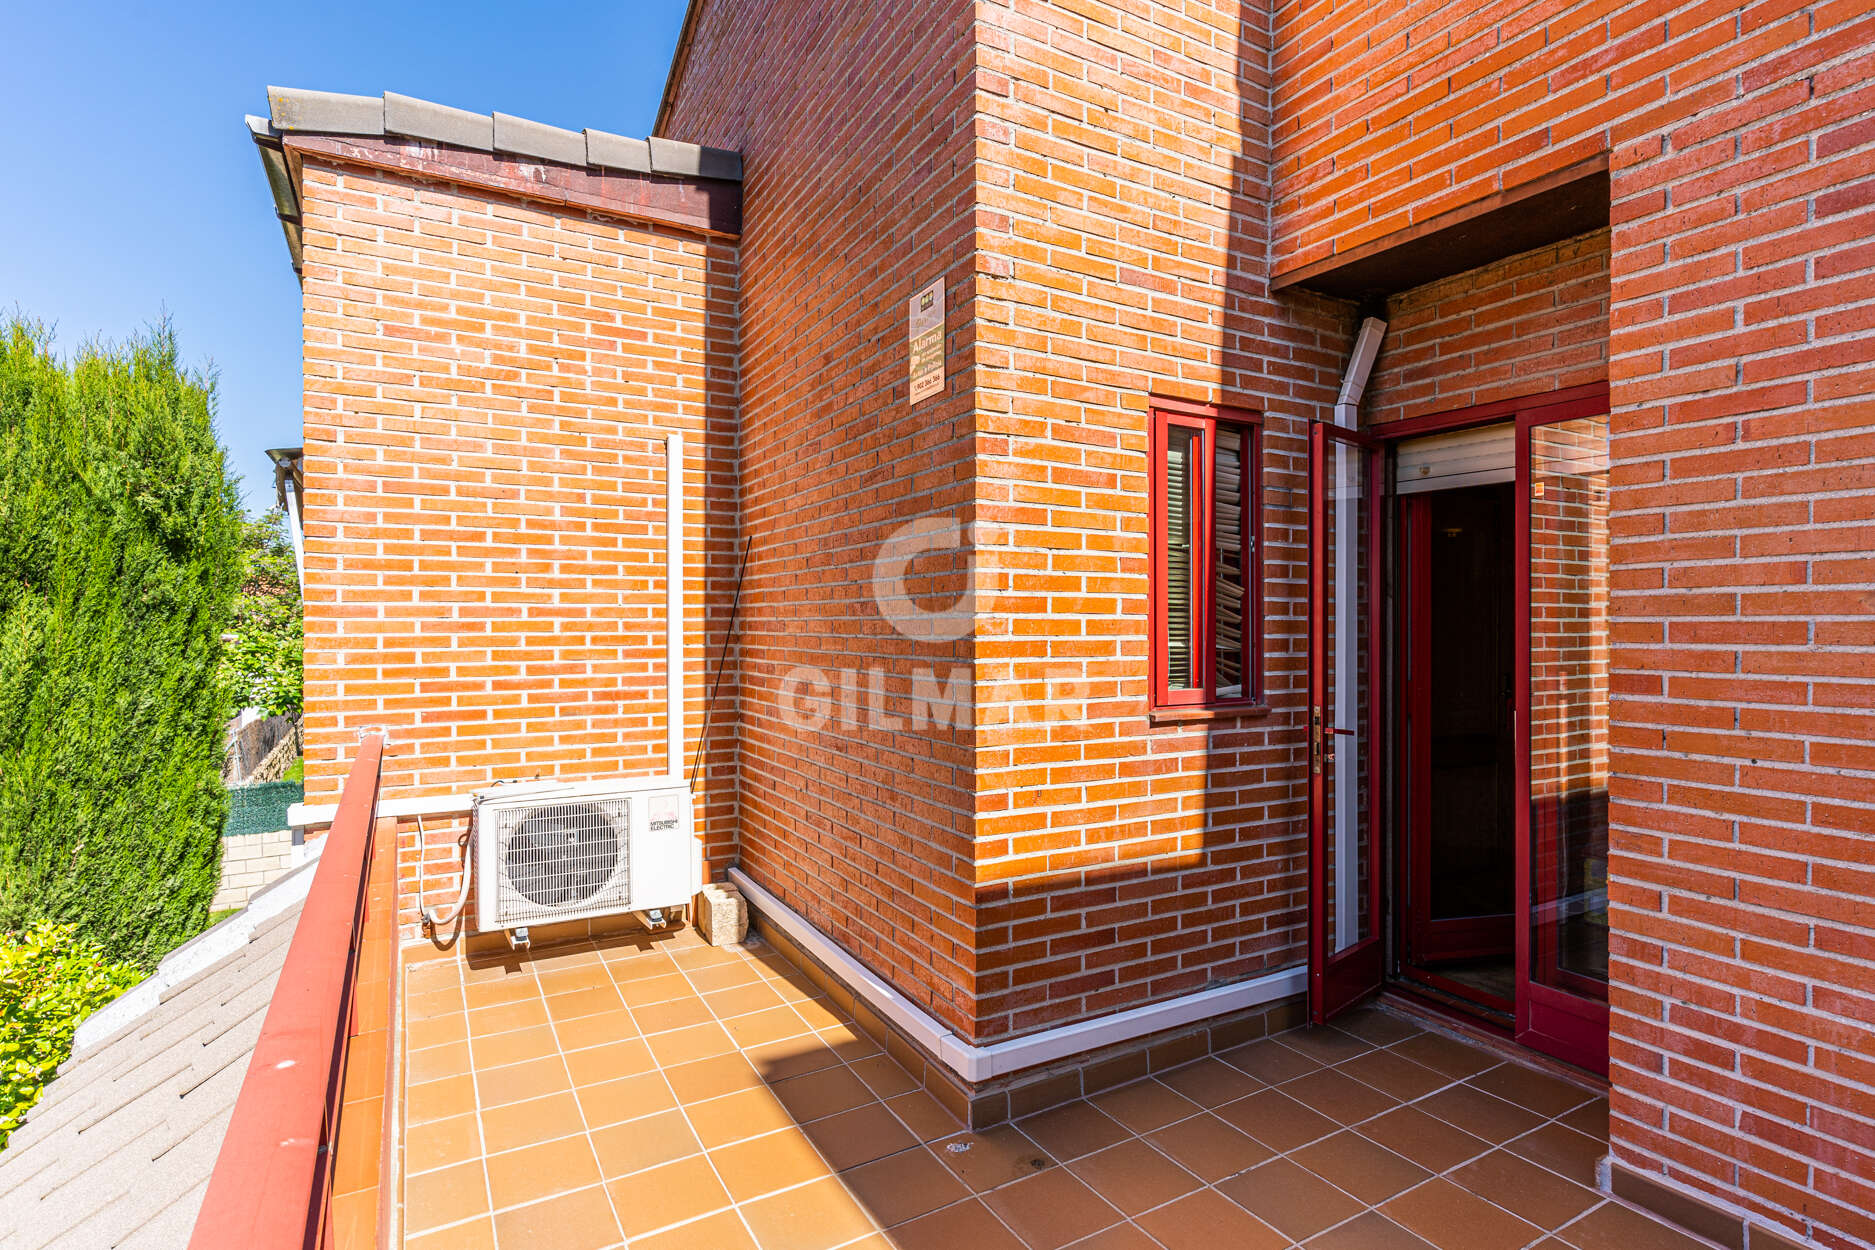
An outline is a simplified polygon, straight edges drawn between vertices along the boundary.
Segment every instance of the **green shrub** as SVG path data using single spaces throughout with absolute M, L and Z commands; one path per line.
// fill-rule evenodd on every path
M 247 575 L 237 600 L 224 667 L 239 706 L 259 708 L 270 716 L 300 716 L 303 711 L 303 621 L 297 570 L 283 512 L 277 509 L 243 525 Z
M 222 640 L 244 572 L 240 507 L 212 426 L 212 387 L 179 367 L 176 341 L 166 327 L 120 349 L 88 348 L 68 365 L 53 356 L 45 333 L 17 321 L 0 333 L 0 930 L 20 930 L 39 919 L 78 925 L 111 958 L 148 966 L 205 925 L 219 870 L 219 834 L 228 802 L 219 776 L 231 699 L 221 671 Z
M 69 1056 L 75 1032 L 82 1020 L 143 977 L 136 966 L 108 962 L 96 942 L 80 938 L 75 926 L 38 922 L 23 932 L 0 936 L 0 1148 L 21 1123 L 60 1064 Z

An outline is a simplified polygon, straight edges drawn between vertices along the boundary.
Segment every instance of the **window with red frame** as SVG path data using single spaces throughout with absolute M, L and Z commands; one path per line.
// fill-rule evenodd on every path
M 1157 707 L 1245 705 L 1262 699 L 1260 416 L 1252 411 L 1228 407 L 1159 401 L 1152 410 L 1153 587 L 1152 602 L 1153 700 Z

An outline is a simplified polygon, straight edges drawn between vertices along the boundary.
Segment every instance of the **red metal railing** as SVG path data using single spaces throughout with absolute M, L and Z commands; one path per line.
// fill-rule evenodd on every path
M 341 1099 L 363 935 L 383 739 L 375 734 L 361 741 L 289 949 L 189 1243 L 192 1250 L 314 1250 L 331 1244 L 330 1209 L 333 1151 Z

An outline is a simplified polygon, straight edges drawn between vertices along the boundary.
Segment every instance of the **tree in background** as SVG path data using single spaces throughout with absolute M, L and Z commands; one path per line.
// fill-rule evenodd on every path
M 303 708 L 303 622 L 297 572 L 283 512 L 274 508 L 259 519 L 244 523 L 243 543 L 247 553 L 246 574 L 237 601 L 223 668 L 239 706 L 259 708 L 268 715 L 301 716 Z
M 219 835 L 228 801 L 219 776 L 231 696 L 221 670 L 222 640 L 243 575 L 241 512 L 213 427 L 212 383 L 179 367 L 176 339 L 167 325 L 120 348 L 87 347 L 69 365 L 55 358 L 43 329 L 16 321 L 0 331 L 0 929 L 19 930 L 37 920 L 76 924 L 107 959 L 150 964 L 205 925 L 219 870 Z

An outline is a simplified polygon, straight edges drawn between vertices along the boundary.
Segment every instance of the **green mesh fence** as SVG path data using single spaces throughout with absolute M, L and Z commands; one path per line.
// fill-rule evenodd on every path
M 281 781 L 235 787 L 228 789 L 229 811 L 221 836 L 230 837 L 279 831 L 288 828 L 287 813 L 290 805 L 304 801 L 304 783 Z

